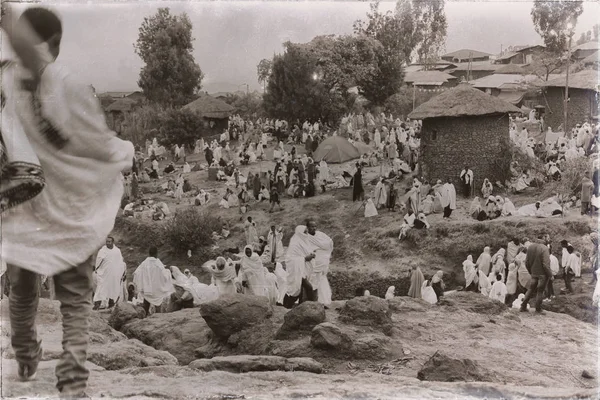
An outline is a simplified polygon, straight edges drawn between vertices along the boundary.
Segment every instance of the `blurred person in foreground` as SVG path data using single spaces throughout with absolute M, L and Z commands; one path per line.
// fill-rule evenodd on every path
M 35 323 L 39 299 L 37 290 L 39 275 L 53 276 L 63 322 L 63 352 L 56 366 L 57 386 L 62 399 L 87 398 L 85 392 L 89 375 L 86 365 L 92 297 L 93 256 L 103 244 L 112 229 L 124 190 L 122 172 L 130 170 L 134 154 L 133 144 L 119 139 L 107 126 L 102 109 L 89 84 L 80 83 L 76 77 L 55 61 L 59 54 L 62 35 L 62 24 L 55 12 L 39 7 L 32 7 L 25 10 L 15 22 L 9 12 L 2 19 L 2 25 L 19 60 L 2 66 L 3 111 L 2 134 L 9 162 L 19 166 L 19 157 L 28 149 L 32 154 L 20 176 L 13 174 L 7 180 L 37 179 L 37 185 L 24 186 L 18 195 L 14 190 L 0 190 L 2 211 L 2 254 L 7 263 L 11 289 L 9 301 L 12 344 L 18 366 L 18 376 L 22 381 L 34 380 L 42 355 L 41 342 L 38 338 Z M 3 175 L 2 189 L 9 183 Z
M 528 284 L 528 288 L 520 308 L 520 312 L 527 312 L 528 304 L 531 298 L 535 297 L 535 309 L 537 314 L 544 314 L 541 307 L 547 283 L 553 276 L 550 266 L 550 254 L 548 246 L 546 245 L 547 241 L 546 235 L 542 235 L 538 238 L 538 242 L 530 244 L 527 248 L 525 266 L 532 276 Z

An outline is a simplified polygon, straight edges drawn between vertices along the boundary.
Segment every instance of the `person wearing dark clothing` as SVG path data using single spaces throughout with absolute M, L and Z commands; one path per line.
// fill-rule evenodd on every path
M 535 308 L 537 313 L 542 313 L 542 303 L 547 281 L 553 276 L 550 267 L 550 255 L 548 247 L 541 243 L 533 243 L 528 247 L 525 262 L 527 270 L 530 271 L 531 277 L 529 282 L 527 291 L 523 300 L 520 311 L 527 312 L 528 303 L 535 295 Z
M 254 198 L 258 200 L 258 198 L 261 188 L 261 183 L 260 178 L 258 173 L 254 176 L 253 181 L 253 187 L 252 185 L 253 194 Z
M 205 158 L 209 166 L 212 165 L 213 161 L 213 153 L 211 149 L 209 148 L 208 147 L 205 151 Z
M 274 185 L 271 189 L 270 194 L 270 208 L 269 212 L 272 212 L 275 205 L 276 203 L 281 211 L 282 210 L 284 209 L 281 206 L 279 197 L 279 193 L 276 187 Z
M 311 180 L 305 187 L 305 197 L 314 197 L 315 193 L 315 187 L 313 182 Z
M 314 163 L 309 161 L 309 162 L 307 165 L 307 179 L 309 183 L 313 183 L 315 175 L 315 167 Z
M 302 183 L 306 182 L 306 178 L 305 169 L 304 165 L 300 162 L 298 164 L 298 178 L 300 183 Z
M 358 200 L 362 201 L 364 198 L 364 192 L 362 178 L 362 172 L 360 167 L 357 163 L 357 170 L 353 177 L 353 201 L 357 201 Z

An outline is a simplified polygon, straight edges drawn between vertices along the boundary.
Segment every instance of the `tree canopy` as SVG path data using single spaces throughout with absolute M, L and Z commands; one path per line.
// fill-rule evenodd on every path
M 145 64 L 140 73 L 138 84 L 143 91 L 146 98 L 151 102 L 168 106 L 181 106 L 193 100 L 200 89 L 203 75 L 199 65 L 195 61 L 192 53 L 193 49 L 192 24 L 185 12 L 178 16 L 170 14 L 169 8 L 160 8 L 155 15 L 145 18 L 140 27 L 137 41 L 134 45 L 135 51 Z
M 387 52 L 400 55 L 408 65 L 416 58 L 420 62 L 425 63 L 436 58 L 439 52 L 443 48 L 447 32 L 447 22 L 444 10 L 444 0 L 438 0 L 425 1 L 419 0 L 398 0 L 394 11 L 383 12 L 379 11 L 379 0 L 371 4 L 366 21 L 356 21 L 354 25 L 355 33 L 371 36 L 378 40 Z
M 562 52 L 566 47 L 568 42 L 569 36 L 573 34 L 573 29 L 577 22 L 578 17 L 583 13 L 583 1 L 535 0 L 533 6 L 531 13 L 532 18 L 536 32 L 542 37 L 548 50 L 554 52 Z
M 285 52 L 280 55 L 276 55 L 273 61 L 271 74 L 268 79 L 267 90 L 263 97 L 265 112 L 274 117 L 292 119 L 301 119 L 335 121 L 351 108 L 357 96 L 349 92 L 350 88 L 363 84 L 376 75 L 380 69 L 378 64 L 383 48 L 377 40 L 363 35 L 355 36 L 329 36 L 317 36 L 310 43 L 300 44 L 288 42 L 284 44 Z

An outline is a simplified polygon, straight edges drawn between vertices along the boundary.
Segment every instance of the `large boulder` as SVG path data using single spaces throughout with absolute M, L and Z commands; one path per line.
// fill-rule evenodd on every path
M 422 367 L 417 376 L 419 380 L 426 381 L 453 382 L 461 381 L 468 382 L 474 381 L 489 382 L 493 380 L 490 373 L 481 367 L 474 361 L 467 359 L 455 359 L 437 351 Z
M 340 311 L 340 320 L 348 324 L 355 325 L 368 326 L 380 329 L 388 335 L 392 333 L 393 324 L 391 316 L 392 314 L 387 301 L 381 298 L 373 296 L 360 296 L 347 301 Z
M 306 301 L 291 309 L 285 316 L 283 324 L 277 334 L 277 339 L 282 339 L 295 336 L 304 332 L 309 332 L 317 325 L 325 321 L 326 315 L 324 305 L 320 303 L 312 301 Z
M 475 313 L 489 315 L 497 315 L 502 313 L 508 309 L 508 308 L 505 304 L 498 301 L 474 292 L 454 292 L 451 294 L 445 295 L 438 300 L 438 305 L 446 307 L 450 310 L 454 310 L 459 309 Z
M 349 356 L 352 359 L 377 360 L 382 360 L 388 357 L 391 353 L 391 342 L 389 338 L 381 335 L 382 334 L 367 334 L 354 339 L 352 348 L 350 349 Z
M 146 316 L 143 308 L 138 306 L 137 307 L 127 302 L 119 302 L 114 307 L 108 320 L 108 324 L 114 329 L 119 330 L 127 323 L 135 319 L 142 319 Z
M 261 371 L 302 371 L 316 373 L 321 373 L 323 369 L 323 365 L 310 358 L 287 358 L 276 356 L 258 356 L 241 355 L 237 356 L 217 357 L 210 359 L 197 360 L 190 363 L 189 367 L 195 369 L 208 372 L 217 370 L 238 373 Z
M 261 296 L 256 296 L 237 294 L 221 296 L 219 299 L 200 305 L 200 313 L 205 322 L 219 338 L 226 339 L 233 334 L 263 321 L 269 318 L 273 315 L 273 310 L 269 303 L 268 298 Z
M 349 335 L 339 327 L 332 323 L 326 322 L 318 325 L 312 330 L 311 337 L 311 345 L 316 348 L 327 350 L 345 350 L 350 349 L 352 345 L 352 341 Z
M 402 313 L 403 312 L 418 312 L 425 311 L 432 306 L 423 300 L 410 297 L 406 296 L 396 297 L 392 299 L 388 300 L 389 308 L 394 312 Z
M 160 351 L 144 344 L 138 340 L 134 339 L 129 339 L 124 341 L 110 343 L 103 346 L 91 346 L 88 352 L 88 360 L 93 363 L 103 367 L 108 370 L 116 370 L 133 367 L 145 367 L 167 365 L 177 365 L 178 361 L 174 356 L 165 351 Z
M 195 359 L 195 350 L 208 344 L 212 341 L 213 335 L 211 330 L 206 323 L 204 319 L 199 316 L 197 309 L 187 309 L 172 313 L 158 313 L 142 320 L 138 319 L 134 319 L 122 327 L 122 332 L 126 334 L 129 338 L 135 338 L 156 349 L 167 351 L 176 357 L 180 364 L 186 365 L 190 362 Z

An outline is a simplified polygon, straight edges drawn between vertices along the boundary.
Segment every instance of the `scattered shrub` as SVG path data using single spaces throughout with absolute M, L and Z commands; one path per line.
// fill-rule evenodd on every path
M 449 236 L 449 230 L 447 227 L 443 226 L 437 226 L 435 230 L 436 237 L 440 238 L 444 238 Z
M 218 218 L 208 214 L 199 213 L 193 208 L 189 208 L 176 214 L 172 219 L 168 221 L 165 227 L 165 241 L 175 250 L 187 252 L 187 250 L 195 250 L 213 245 L 212 232 L 220 232 L 222 225 L 222 221 Z
M 581 183 L 586 172 L 590 172 L 592 167 L 591 162 L 588 158 L 580 157 L 578 158 L 563 162 L 560 167 L 562 174 L 560 180 L 547 185 L 544 191 L 544 199 L 558 194 L 562 201 L 574 196 L 580 197 Z

